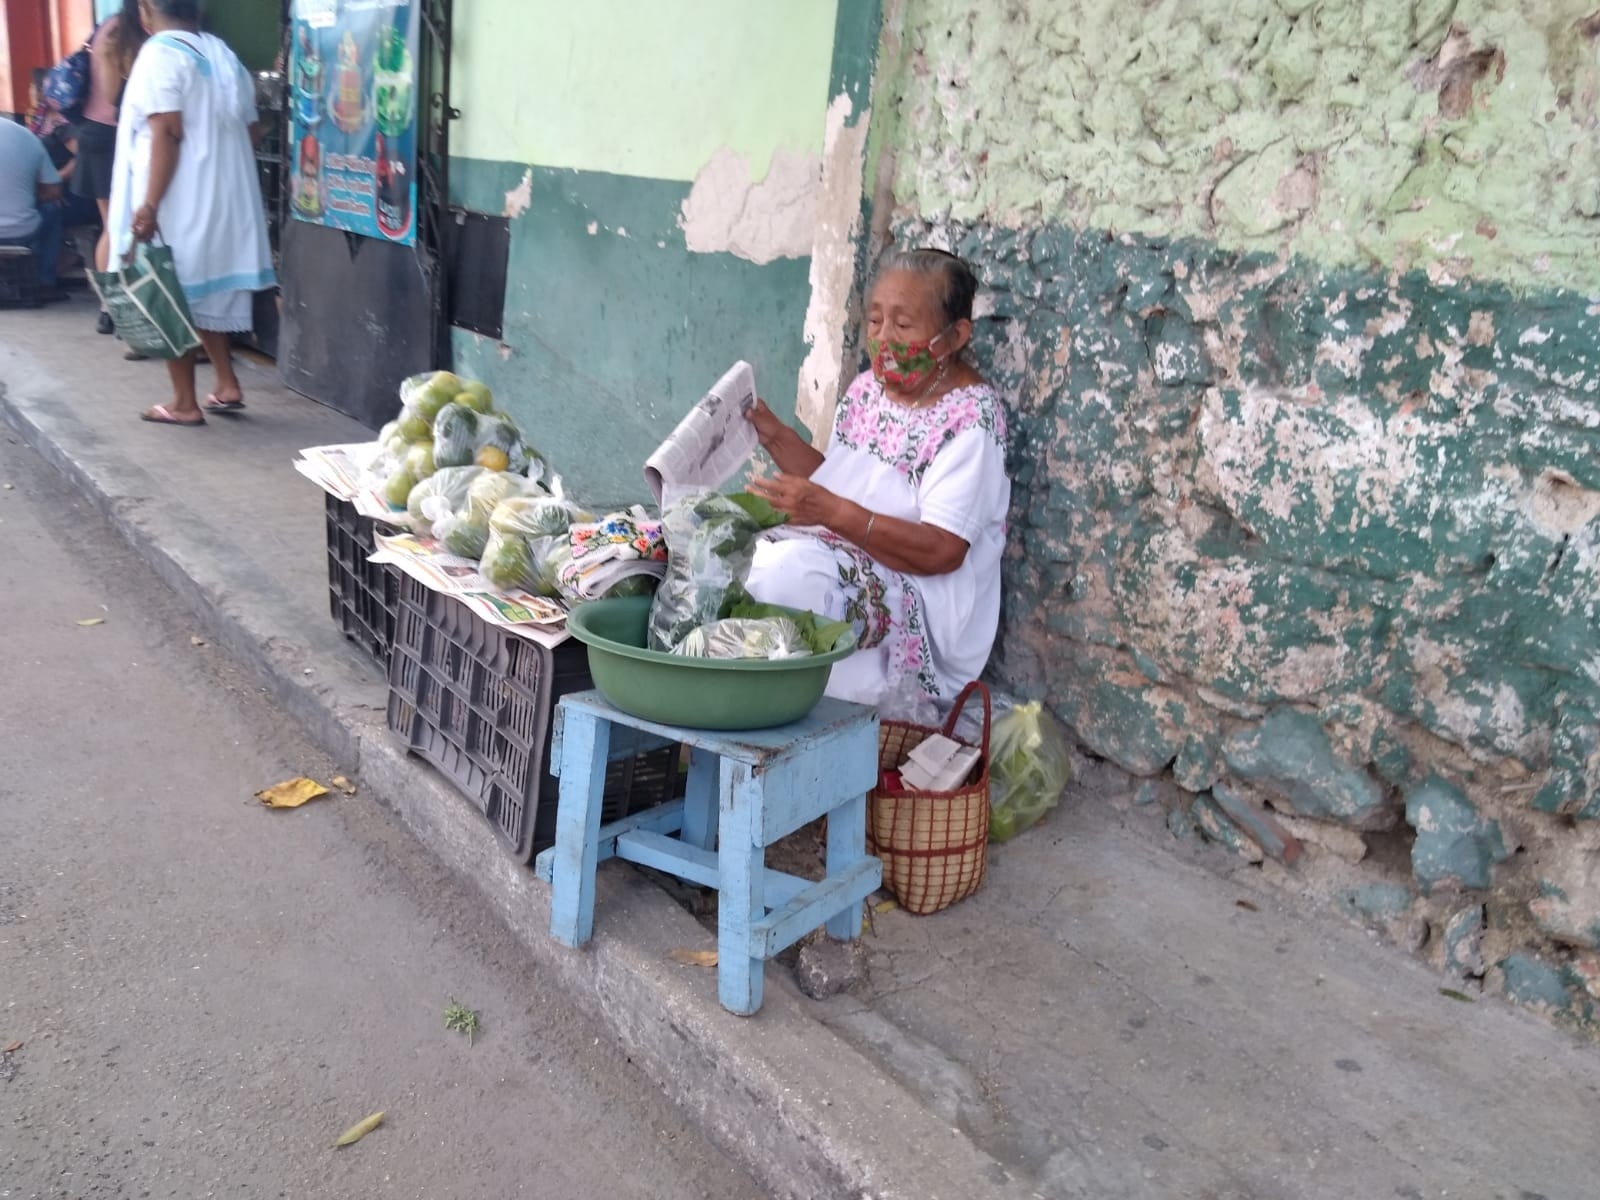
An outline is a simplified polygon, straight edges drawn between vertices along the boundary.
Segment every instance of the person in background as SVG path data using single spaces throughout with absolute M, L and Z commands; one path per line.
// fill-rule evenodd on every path
M 9 121 L 0 121 L 0 246 L 26 247 L 31 250 L 37 265 L 41 299 L 47 302 L 63 299 L 58 274 L 64 234 L 60 177 L 42 141 L 25 126 Z
M 140 16 L 151 36 L 141 49 L 123 94 L 107 227 L 111 256 L 119 261 L 132 254 L 135 240 L 149 242 L 159 235 L 172 252 L 175 269 L 218 382 L 204 403 L 209 411 L 231 413 L 244 409 L 242 388 L 232 366 L 228 334 L 252 329 L 253 293 L 275 284 L 254 152 L 259 130 L 252 78 L 224 41 L 199 30 L 198 0 L 140 0 Z M 168 362 L 174 399 L 140 414 L 148 422 L 187 426 L 206 424 L 196 393 L 194 355 Z
M 1000 611 L 1000 573 L 1010 492 L 1005 460 L 1006 428 L 1002 400 L 963 355 L 971 339 L 976 277 L 966 262 L 941 250 L 893 251 L 882 263 L 868 295 L 867 346 L 872 368 L 851 382 L 839 404 L 826 454 L 813 447 L 759 401 L 750 418 L 779 475 L 751 482 L 748 488 L 790 515 L 792 526 L 769 534 L 758 546 L 747 587 L 757 601 L 800 608 L 853 624 L 860 649 L 832 670 L 827 693 L 837 698 L 913 712 L 925 701 L 948 701 L 985 669 L 996 636 Z
M 147 36 L 139 15 L 139 0 L 124 0 L 122 9 L 100 25 L 90 40 L 90 81 L 82 119 L 76 127 L 76 161 L 70 185 L 71 193 L 97 204 L 102 228 L 107 216 L 116 148 L 119 108 L 132 68 Z M 103 232 L 95 253 L 95 266 L 102 271 L 107 268 L 109 245 Z M 114 332 L 108 313 L 100 312 L 96 329 L 104 335 Z

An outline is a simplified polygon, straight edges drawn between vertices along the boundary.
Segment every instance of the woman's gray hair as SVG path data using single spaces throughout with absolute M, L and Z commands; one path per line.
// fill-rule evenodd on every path
M 153 10 L 160 14 L 173 20 L 197 22 L 200 18 L 200 0 L 149 0 Z
M 891 271 L 904 271 L 915 274 L 938 276 L 940 284 L 940 301 L 947 327 L 961 320 L 971 320 L 978 281 L 976 274 L 964 260 L 946 251 L 929 248 L 891 249 L 880 260 L 875 277 Z

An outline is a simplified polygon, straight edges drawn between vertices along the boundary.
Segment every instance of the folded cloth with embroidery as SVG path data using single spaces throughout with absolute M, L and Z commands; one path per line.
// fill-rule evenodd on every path
M 594 600 L 608 595 L 647 594 L 666 572 L 667 550 L 660 521 L 649 518 L 642 507 L 611 514 L 596 522 L 573 525 L 570 531 L 571 559 L 560 568 L 559 576 L 562 592 L 574 600 Z

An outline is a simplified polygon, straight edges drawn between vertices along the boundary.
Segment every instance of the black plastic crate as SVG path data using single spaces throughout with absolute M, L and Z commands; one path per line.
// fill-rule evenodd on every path
M 42 302 L 42 288 L 38 264 L 32 251 L 26 247 L 0 247 L 0 307 L 21 308 L 38 308 Z
M 387 527 L 359 514 L 352 503 L 327 495 L 325 504 L 330 608 L 333 617 L 348 638 L 370 655 L 387 674 L 390 663 L 390 651 L 394 642 L 400 573 L 393 565 L 373 564 L 367 560 L 376 549 L 375 534 L 393 532 Z
M 527 861 L 554 841 L 559 781 L 550 772 L 553 711 L 563 695 L 592 688 L 585 647 L 570 641 L 552 650 L 488 624 L 458 602 L 402 574 L 390 672 L 388 723 L 414 753 L 444 773 L 484 814 L 519 861 Z M 605 820 L 614 820 L 671 799 L 677 782 L 678 746 L 665 746 L 618 759 L 608 766 L 603 812 Z

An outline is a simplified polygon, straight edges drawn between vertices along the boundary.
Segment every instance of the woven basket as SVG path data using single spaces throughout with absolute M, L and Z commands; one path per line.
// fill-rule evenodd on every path
M 989 817 L 989 751 L 992 704 L 988 689 L 980 683 L 971 683 L 962 691 L 943 729 L 892 721 L 882 722 L 880 729 L 880 771 L 898 771 L 909 753 L 934 733 L 952 737 L 968 699 L 980 694 L 984 707 L 982 754 L 974 781 L 952 792 L 886 791 L 875 789 L 869 799 L 867 850 L 883 860 L 883 882 L 907 912 L 919 915 L 935 913 L 973 894 L 981 885 L 985 876 Z

